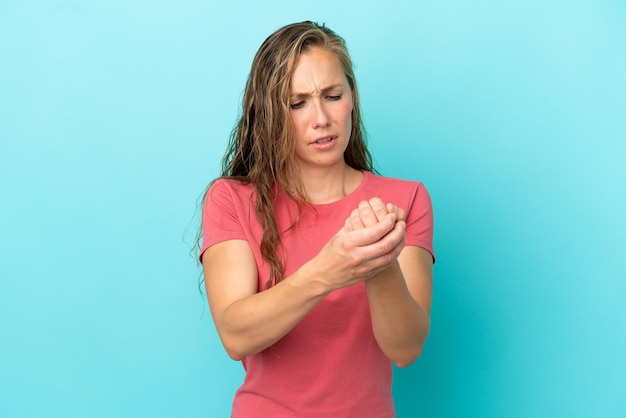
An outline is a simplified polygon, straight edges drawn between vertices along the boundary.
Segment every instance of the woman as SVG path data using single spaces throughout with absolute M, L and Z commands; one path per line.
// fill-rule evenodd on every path
M 357 89 L 352 64 L 343 39 L 324 26 L 305 22 L 284 26 L 269 37 L 256 54 L 246 86 L 241 117 L 232 133 L 229 149 L 225 157 L 223 175 L 211 185 L 204 199 L 202 261 L 209 306 L 223 345 L 232 359 L 241 360 L 246 371 L 245 381 L 235 395 L 232 417 L 391 417 L 395 415 L 391 391 L 392 362 L 403 368 L 419 356 L 429 329 L 433 264 L 431 203 L 426 189 L 419 183 L 374 176 L 371 159 L 364 142 Z

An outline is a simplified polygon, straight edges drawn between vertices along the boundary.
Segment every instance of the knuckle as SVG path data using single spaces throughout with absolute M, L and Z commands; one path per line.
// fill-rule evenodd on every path
M 377 212 L 380 212 L 385 211 L 386 213 L 386 208 L 383 202 L 378 198 L 373 198 L 370 202 L 371 207 Z
M 366 275 L 367 274 L 367 270 L 363 267 L 353 268 L 353 277 L 362 277 Z
M 359 206 L 359 212 L 364 215 L 367 216 L 371 215 L 372 213 L 372 207 L 366 202 L 362 202 Z
M 358 268 L 361 263 L 361 258 L 355 254 L 349 254 L 348 257 L 348 264 L 353 270 Z
M 386 254 L 391 252 L 392 248 L 390 244 L 391 243 L 385 242 L 387 241 L 382 241 L 380 245 L 380 251 L 382 254 Z

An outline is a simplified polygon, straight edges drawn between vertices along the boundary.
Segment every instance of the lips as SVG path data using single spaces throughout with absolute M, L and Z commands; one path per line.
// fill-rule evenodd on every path
M 314 144 L 321 145 L 329 142 L 336 138 L 335 136 L 324 136 L 326 137 L 321 137 L 317 139 L 313 142 L 311 143 Z

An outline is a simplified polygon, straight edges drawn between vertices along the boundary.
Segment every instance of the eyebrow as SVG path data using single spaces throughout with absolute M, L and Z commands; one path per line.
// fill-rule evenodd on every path
M 334 84 L 329 86 L 322 89 L 321 92 L 322 95 L 327 93 L 332 90 L 339 89 L 344 87 L 344 85 L 340 83 L 336 84 Z M 309 97 L 313 95 L 313 93 L 311 92 L 295 92 L 290 95 L 290 98 L 295 99 L 293 98 Z

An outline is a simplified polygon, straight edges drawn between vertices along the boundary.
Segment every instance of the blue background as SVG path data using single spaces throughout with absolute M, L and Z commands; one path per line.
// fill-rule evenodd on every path
M 399 417 L 626 417 L 626 270 L 624 266 L 626 226 L 626 4 L 622 1 L 387 1 L 383 2 L 213 1 L 4 1 L 0 1 L 0 380 L 0 417 L 227 417 L 233 395 L 243 375 L 242 367 L 225 355 L 197 286 L 200 270 L 190 253 L 198 220 L 198 200 L 206 184 L 217 175 L 253 55 L 265 37 L 283 24 L 309 19 L 324 22 L 347 39 L 356 67 L 370 143 L 379 170 L 386 175 L 424 181 L 431 193 L 435 211 L 437 260 L 431 334 L 421 358 L 408 369 L 396 370 L 394 389 Z

